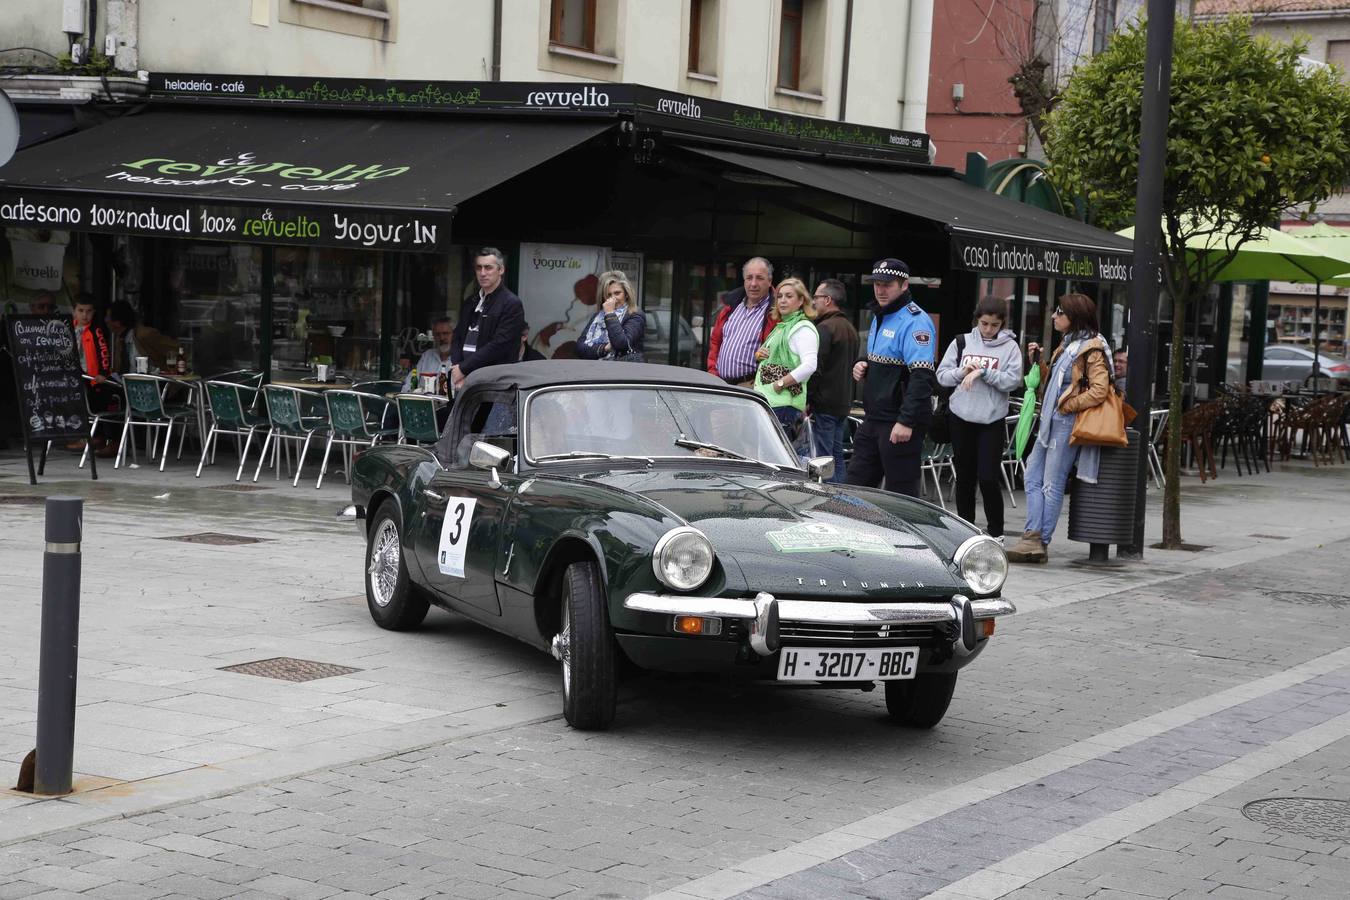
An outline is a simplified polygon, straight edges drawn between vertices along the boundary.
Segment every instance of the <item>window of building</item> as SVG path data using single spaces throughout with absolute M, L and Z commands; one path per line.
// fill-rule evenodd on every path
M 552 0 L 551 9 L 550 42 L 559 45 L 588 52 L 596 52 L 596 0 Z
M 1330 64 L 1339 64 L 1342 68 L 1342 79 L 1350 82 L 1350 40 L 1329 40 L 1327 44 L 1327 54 L 1326 61 Z
M 388 42 L 397 41 L 398 0 L 280 0 L 277 10 L 278 22 Z
M 780 23 L 778 65 L 778 87 L 796 92 L 801 89 L 801 79 L 803 16 L 803 0 L 782 0 Z
M 793 97 L 795 101 L 805 100 L 818 102 L 823 101 L 827 0 L 781 0 L 776 52 L 778 65 L 776 88 L 778 94 Z
M 687 72 L 692 75 L 713 76 L 717 75 L 718 29 L 719 12 L 717 0 L 690 0 Z

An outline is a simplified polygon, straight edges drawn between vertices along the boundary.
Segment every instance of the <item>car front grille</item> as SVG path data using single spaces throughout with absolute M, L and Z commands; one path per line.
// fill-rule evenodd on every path
M 945 625 L 923 624 L 891 625 L 883 624 L 841 624 L 782 620 L 779 627 L 780 640 L 785 646 L 843 644 L 866 647 L 927 645 L 950 639 Z

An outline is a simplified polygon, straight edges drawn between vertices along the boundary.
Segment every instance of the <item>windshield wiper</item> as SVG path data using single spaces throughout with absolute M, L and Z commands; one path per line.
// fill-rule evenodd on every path
M 680 435 L 674 441 L 675 446 L 698 450 L 702 449 L 709 450 L 730 458 L 745 461 L 762 462 L 758 460 L 753 460 L 747 456 L 719 445 L 708 442 L 690 439 Z
M 611 454 L 599 451 L 587 451 L 575 450 L 562 453 L 548 454 L 533 458 L 535 462 L 550 461 L 565 459 L 583 459 L 587 458 L 613 460 L 640 460 L 652 466 L 653 460 L 649 457 L 634 455 Z

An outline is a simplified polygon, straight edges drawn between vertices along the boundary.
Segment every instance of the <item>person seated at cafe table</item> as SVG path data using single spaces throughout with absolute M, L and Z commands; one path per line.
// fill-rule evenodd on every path
M 421 376 L 437 376 L 448 375 L 452 367 L 451 356 L 451 345 L 454 329 L 452 320 L 447 317 L 439 317 L 432 324 L 433 346 L 424 352 L 405 378 L 403 388 L 405 392 L 418 389 Z
M 29 304 L 29 310 L 30 314 L 39 315 L 54 315 L 57 313 L 56 302 L 53 294 L 48 291 L 43 291 L 34 295 Z
M 139 323 L 137 313 L 129 302 L 122 300 L 112 304 L 106 317 L 107 325 L 113 336 L 111 351 L 112 371 L 121 374 L 135 371 L 135 358 L 147 357 L 150 372 L 156 372 L 164 369 L 169 356 L 176 353 L 179 344 L 176 340 L 147 325 Z
M 518 355 L 516 361 L 542 361 L 547 358 L 539 351 L 529 346 L 530 336 L 530 327 L 527 321 L 523 326 L 520 350 Z

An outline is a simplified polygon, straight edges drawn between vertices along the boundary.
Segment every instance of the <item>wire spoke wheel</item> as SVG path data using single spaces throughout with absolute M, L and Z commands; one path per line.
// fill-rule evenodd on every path
M 368 570 L 371 585 L 372 599 L 378 607 L 387 607 L 394 595 L 398 579 L 401 552 L 397 527 L 392 520 L 387 519 L 381 522 L 373 537 Z

